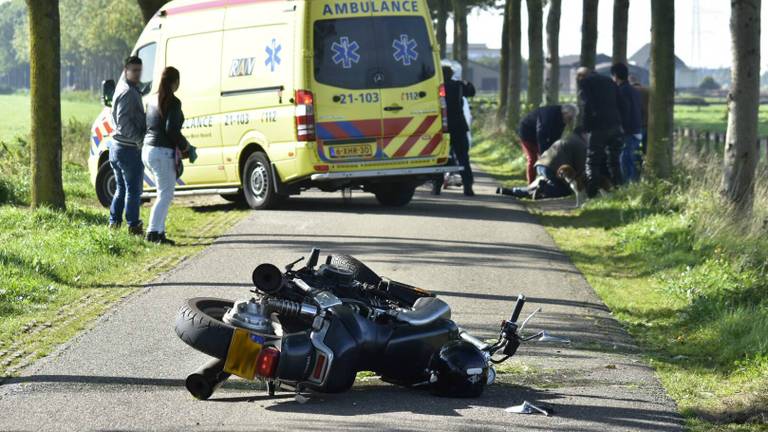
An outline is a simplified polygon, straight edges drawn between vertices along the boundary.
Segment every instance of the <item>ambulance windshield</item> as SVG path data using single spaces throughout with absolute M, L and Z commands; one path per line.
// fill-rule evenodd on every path
M 435 72 L 432 49 L 424 18 L 416 16 L 382 16 L 384 17 L 347 18 L 320 20 L 314 23 L 314 77 L 320 83 L 342 88 L 352 89 L 390 88 L 410 86 L 426 80 L 434 76 Z

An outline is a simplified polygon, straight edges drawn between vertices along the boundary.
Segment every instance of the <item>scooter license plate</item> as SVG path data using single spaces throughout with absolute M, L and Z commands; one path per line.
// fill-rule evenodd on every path
M 251 333 L 247 330 L 236 328 L 233 333 L 225 362 L 224 371 L 226 372 L 246 379 L 253 380 L 256 374 L 257 360 L 265 341 L 263 337 Z

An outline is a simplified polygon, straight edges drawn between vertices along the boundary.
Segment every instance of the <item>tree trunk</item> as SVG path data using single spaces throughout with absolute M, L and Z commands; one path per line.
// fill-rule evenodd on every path
M 580 61 L 581 65 L 594 70 L 596 59 L 596 48 L 598 33 L 597 27 L 598 19 L 598 0 L 583 0 L 583 9 L 582 32 L 581 48 Z
M 546 105 L 553 105 L 559 103 L 559 82 L 560 78 L 559 73 L 560 66 L 559 61 L 559 37 L 561 6 L 561 0 L 549 0 L 549 9 L 546 26 L 547 42 L 547 56 L 545 60 L 547 64 L 545 85 L 546 89 Z
M 28 7 L 30 62 L 30 97 L 31 123 L 30 128 L 31 150 L 31 207 L 49 206 L 60 209 L 65 208 L 65 199 L 62 183 L 62 152 L 60 86 L 60 21 L 58 0 L 26 0 Z
M 612 59 L 613 63 L 627 63 L 627 38 L 628 20 L 629 0 L 614 0 L 613 19 L 613 46 Z
M 510 12 L 511 0 L 506 0 L 504 8 L 502 35 L 500 65 L 499 101 L 497 113 L 497 119 L 501 122 L 506 116 L 508 101 L 509 79 L 510 68 L 509 31 Z
M 529 46 L 528 79 L 527 104 L 533 108 L 537 108 L 542 104 L 543 90 L 543 73 L 544 71 L 542 29 L 543 23 L 543 7 L 542 0 L 527 0 L 528 20 L 528 40 Z
M 159 11 L 161 7 L 171 0 L 137 0 L 139 6 L 141 10 L 145 24 Z
M 446 52 L 447 48 L 447 34 L 446 27 L 448 16 L 448 0 L 437 0 L 437 25 L 436 34 L 438 45 L 439 45 L 440 59 L 445 59 L 447 54 Z
M 757 141 L 760 79 L 761 0 L 732 0 L 730 21 L 732 61 L 732 82 L 729 97 L 729 110 L 724 157 L 724 167 L 721 192 L 726 201 L 733 206 L 737 216 L 747 217 L 751 215 L 754 198 L 755 175 L 759 153 Z
M 452 0 L 454 15 L 454 25 L 453 58 L 461 64 L 462 68 L 462 77 L 466 79 L 468 57 L 467 18 L 467 9 L 466 0 Z
M 508 86 L 507 127 L 509 131 L 515 131 L 520 119 L 520 98 L 521 76 L 521 16 L 521 0 L 507 0 L 511 3 L 510 10 L 510 20 L 508 26 L 509 37 L 510 75 Z
M 670 178 L 672 174 L 673 141 L 672 137 L 673 127 L 674 96 L 675 82 L 674 31 L 674 1 L 668 0 L 652 0 L 651 57 L 648 145 L 647 156 L 647 172 L 650 176 L 660 178 Z

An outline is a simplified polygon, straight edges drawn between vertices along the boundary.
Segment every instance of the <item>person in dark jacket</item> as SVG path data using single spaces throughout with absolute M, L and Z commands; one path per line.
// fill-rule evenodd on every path
M 642 125 L 642 143 L 641 148 L 644 156 L 647 152 L 647 142 L 648 120 L 649 94 L 649 89 L 641 84 L 639 80 L 636 76 L 629 74 L 629 81 L 638 92 L 640 96 Z
M 184 121 L 184 117 L 180 100 L 174 95 L 180 84 L 180 75 L 178 70 L 172 67 L 167 67 L 163 71 L 156 100 L 151 102 L 147 108 L 147 132 L 145 137 L 142 158 L 155 180 L 157 189 L 157 198 L 151 210 L 150 219 L 147 236 L 147 241 L 166 244 L 174 244 L 174 242 L 166 237 L 166 220 L 169 208 L 174 196 L 177 173 L 177 152 L 187 151 L 189 146 L 181 131 Z
M 574 120 L 578 113 L 578 109 L 575 105 L 568 104 L 564 105 L 554 105 L 537 108 L 530 112 L 521 120 L 518 131 L 521 144 L 527 160 L 527 179 L 530 184 L 536 177 L 535 165 L 538 157 L 548 149 L 556 140 L 560 139 L 566 126 Z
M 623 144 L 622 120 L 621 115 L 623 102 L 619 96 L 618 88 L 611 78 L 597 74 L 589 68 L 581 67 L 577 71 L 578 98 L 580 106 L 579 120 L 577 124 L 584 132 L 589 134 L 586 168 L 587 184 L 587 193 L 590 198 L 595 196 L 608 178 L 613 185 L 618 185 L 622 183 L 620 164 L 620 156 Z
M 457 163 L 463 167 L 461 173 L 463 189 L 466 196 L 474 196 L 473 185 L 473 175 L 470 164 L 469 155 L 469 142 L 467 134 L 469 128 L 463 112 L 463 97 L 472 97 L 476 93 L 474 85 L 467 81 L 452 80 L 453 70 L 450 66 L 443 66 L 443 74 L 445 81 L 446 98 L 448 121 L 448 129 L 450 136 L 451 151 L 455 157 Z M 442 182 L 435 181 L 433 188 L 433 193 L 438 192 Z
M 642 115 L 641 98 L 637 89 L 628 82 L 629 71 L 627 66 L 622 63 L 616 63 L 611 66 L 611 75 L 619 90 L 619 95 L 622 100 L 622 127 L 624 135 L 624 146 L 620 157 L 623 182 L 633 182 L 639 180 L 642 163 L 641 143 L 642 137 Z
M 109 228 L 117 229 L 121 226 L 124 210 L 129 233 L 139 236 L 143 235 L 143 224 L 140 218 L 140 211 L 144 166 L 141 159 L 141 147 L 146 129 L 145 117 L 141 91 L 139 87 L 143 66 L 140 57 L 131 56 L 126 59 L 123 74 L 115 90 L 112 105 L 112 118 L 115 128 L 109 148 L 109 161 L 115 176 L 116 190 L 110 208 Z
M 536 199 L 561 197 L 570 195 L 573 191 L 568 183 L 560 174 L 563 167 L 568 166 L 572 171 L 571 176 L 575 178 L 581 178 L 585 172 L 587 156 L 587 142 L 585 136 L 578 130 L 568 136 L 557 141 L 544 152 L 536 163 L 537 178 L 526 187 L 504 188 L 497 189 L 497 193 L 514 196 L 520 198 L 532 198 Z

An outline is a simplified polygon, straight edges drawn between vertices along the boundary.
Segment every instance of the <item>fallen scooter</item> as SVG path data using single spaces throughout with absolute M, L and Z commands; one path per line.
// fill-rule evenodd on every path
M 187 300 L 178 312 L 175 328 L 178 336 L 191 347 L 214 358 L 186 378 L 186 388 L 197 399 L 208 399 L 220 385 L 232 375 L 265 382 L 269 395 L 274 395 L 278 388 L 301 392 L 339 393 L 348 390 L 354 383 L 357 372 L 372 371 L 385 382 L 408 387 L 426 387 L 435 395 L 453 397 L 478 397 L 496 378 L 494 366 L 513 356 L 522 342 L 545 336 L 544 332 L 521 338 L 521 330 L 536 311 L 521 324 L 517 323 L 526 298 L 519 294 L 509 319 L 501 321 L 498 339 L 490 345 L 468 334 L 450 319 L 451 309 L 445 302 L 428 291 L 381 277 L 355 258 L 344 255 L 330 255 L 324 264 L 318 265 L 320 250 L 313 249 L 304 267 L 294 270 L 302 258 L 286 266 L 284 272 L 272 264 L 260 264 L 253 272 L 254 296 L 246 300 L 231 300 L 215 298 L 194 298 Z

